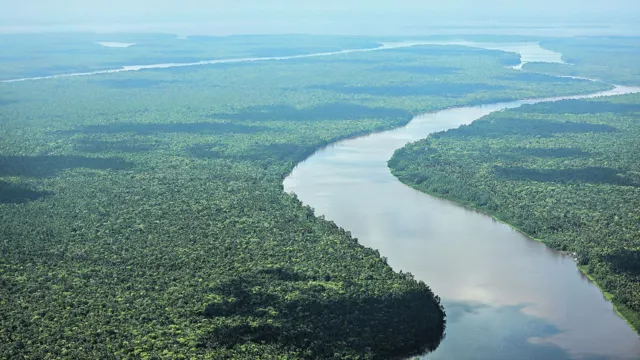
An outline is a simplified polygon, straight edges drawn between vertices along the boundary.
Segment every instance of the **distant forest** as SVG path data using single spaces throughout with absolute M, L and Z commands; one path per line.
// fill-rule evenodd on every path
M 524 66 L 524 70 L 537 72 L 562 75 L 587 77 L 621 85 L 636 86 L 640 85 L 640 68 L 637 63 L 640 56 L 640 39 L 636 37 L 612 36 L 602 36 L 598 37 L 564 38 L 546 39 L 541 42 L 541 46 L 547 49 L 563 53 L 563 60 L 569 65 L 541 63 L 529 63 Z
M 424 46 L 410 48 L 291 60 L 184 67 L 0 84 L 0 354 L 3 359 L 29 358 L 256 359 L 315 358 L 378 359 L 401 358 L 435 349 L 444 335 L 446 317 L 437 295 L 409 274 L 395 273 L 378 252 L 361 246 L 348 232 L 321 218 L 282 188 L 282 179 L 302 160 L 319 148 L 340 139 L 405 125 L 415 114 L 458 106 L 533 97 L 587 93 L 609 89 L 611 85 L 519 72 L 505 67 L 520 62 L 516 54 L 460 47 Z M 239 57 L 285 55 L 377 46 L 371 39 L 306 36 L 199 37 L 180 39 L 165 35 L 111 35 L 109 40 L 136 43 L 130 48 L 104 48 L 95 44 L 101 35 L 0 35 L 0 78 L 7 79 L 87 71 L 129 65 Z M 599 134 L 616 137 L 624 131 L 609 131 L 610 124 Z

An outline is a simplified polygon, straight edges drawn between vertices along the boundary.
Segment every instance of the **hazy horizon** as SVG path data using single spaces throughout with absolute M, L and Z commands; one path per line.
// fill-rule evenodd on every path
M 0 15 L 0 32 L 19 32 L 48 31 L 55 28 L 64 31 L 168 31 L 191 33 L 316 33 L 339 34 L 405 33 L 444 24 L 482 26 L 502 24 L 522 25 L 588 24 L 633 26 L 640 18 L 640 2 L 633 0 L 589 1 L 567 0 L 561 1 L 541 0 L 534 3 L 511 3 L 507 5 L 500 0 L 454 0 L 446 2 L 430 3 L 414 0 L 400 0 L 389 2 L 354 0 L 349 2 L 333 0 L 310 3 L 301 3 L 291 0 L 278 0 L 267 2 L 252 0 L 242 0 L 229 5 L 219 1 L 187 0 L 178 2 L 163 0 L 152 1 L 99 0 L 88 2 L 73 0 L 31 0 L 27 2 L 0 0 L 0 4 L 4 10 Z

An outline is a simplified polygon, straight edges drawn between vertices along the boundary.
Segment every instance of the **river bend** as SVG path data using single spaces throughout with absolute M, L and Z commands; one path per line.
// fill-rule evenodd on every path
M 451 202 L 427 195 L 402 184 L 388 171 L 387 162 L 395 150 L 435 132 L 456 128 L 496 111 L 546 101 L 586 98 L 640 92 L 640 88 L 618 86 L 611 90 L 589 95 L 536 99 L 450 109 L 417 116 L 405 127 L 338 142 L 318 151 L 296 167 L 283 184 L 286 192 L 295 192 L 302 202 L 315 208 L 317 215 L 323 215 L 349 231 L 364 245 L 379 250 L 394 269 L 412 273 L 420 280 L 424 280 L 443 301 L 448 319 L 446 338 L 435 352 L 423 356 L 427 359 L 636 359 L 640 358 L 640 338 L 616 313 L 597 287 L 579 272 L 573 259 L 552 250 L 488 216 L 461 207 Z

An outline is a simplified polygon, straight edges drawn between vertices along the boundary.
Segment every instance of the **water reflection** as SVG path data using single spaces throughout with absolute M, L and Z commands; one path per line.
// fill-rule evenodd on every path
M 568 352 L 555 344 L 540 344 L 535 339 L 541 336 L 553 336 L 562 332 L 558 328 L 543 319 L 528 315 L 521 311 L 527 304 L 494 307 L 482 303 L 445 301 L 444 305 L 447 310 L 448 320 L 448 327 L 446 341 L 434 352 L 428 355 L 428 359 L 452 359 L 451 354 L 456 353 L 455 359 L 483 359 L 502 360 L 525 359 L 542 359 L 567 360 L 573 358 Z
M 460 126 L 492 112 L 542 100 L 524 101 L 446 110 L 417 117 L 404 128 L 339 142 L 318 152 L 297 167 L 284 182 L 285 191 L 296 193 L 303 202 L 351 232 L 366 246 L 378 249 L 394 269 L 412 272 L 417 279 L 424 280 L 444 301 L 449 319 L 446 338 L 435 352 L 424 357 L 431 359 L 640 359 L 640 338 L 614 311 L 611 304 L 604 299 L 600 290 L 579 273 L 572 258 L 564 256 L 526 237 L 509 227 L 477 212 L 464 209 L 450 202 L 432 197 L 405 186 L 390 174 L 386 162 L 396 150 L 408 142 L 424 138 L 430 133 Z M 640 88 L 618 87 L 592 96 L 640 92 Z

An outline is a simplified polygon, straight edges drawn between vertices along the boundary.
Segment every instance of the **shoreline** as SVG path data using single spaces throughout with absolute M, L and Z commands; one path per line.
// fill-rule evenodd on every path
M 549 246 L 544 240 L 532 236 L 516 226 L 500 218 L 497 214 L 482 210 L 470 203 L 464 202 L 454 198 L 431 192 L 425 191 L 414 185 L 403 181 L 396 175 L 392 169 L 388 168 L 396 179 L 405 185 L 420 192 L 436 198 L 448 201 L 465 209 L 470 210 L 483 215 L 491 217 L 493 220 L 505 225 L 518 232 L 533 241 L 541 243 L 547 248 L 563 256 L 571 256 L 566 253 L 571 251 L 562 251 Z M 622 304 L 616 303 L 614 295 L 604 290 L 600 284 L 587 271 L 585 266 L 581 266 L 576 263 L 576 267 L 579 272 L 587 277 L 589 281 L 599 289 L 605 299 L 611 304 L 614 311 L 620 318 L 624 320 L 630 328 L 640 335 L 640 326 L 636 326 L 629 317 L 625 316 L 623 312 L 627 307 Z M 633 311 L 629 309 L 628 311 Z
M 632 92 L 640 92 L 639 88 L 627 89 L 627 86 L 622 86 L 604 81 L 600 81 L 593 79 L 579 79 L 587 81 L 601 83 L 606 89 L 598 91 L 578 91 L 569 95 L 538 97 L 534 96 L 525 98 L 507 99 L 495 101 L 454 106 L 449 106 L 436 110 L 421 112 L 408 122 L 412 123 L 418 117 L 458 108 L 493 106 L 507 105 L 506 109 L 523 105 L 564 100 L 591 98 L 598 98 L 607 96 L 620 95 Z M 294 188 L 287 189 L 286 180 L 295 174 L 298 167 L 305 168 L 301 165 L 323 150 L 354 138 L 365 138 L 377 135 L 381 135 L 387 132 L 391 133 L 407 126 L 407 124 L 392 127 L 392 129 L 379 131 L 374 130 L 359 136 L 348 136 L 320 147 L 303 160 L 295 164 L 291 170 L 284 177 L 282 187 L 283 191 L 297 198 L 305 205 L 314 206 L 313 202 L 308 202 L 298 197 Z M 424 194 L 449 201 L 462 208 L 475 211 L 487 216 L 498 222 L 506 225 L 530 239 L 544 244 L 545 248 L 558 254 L 562 253 L 546 244 L 544 240 L 532 237 L 517 227 L 501 219 L 499 214 L 492 214 L 476 208 L 471 204 L 466 204 L 455 199 L 438 194 L 433 194 L 401 181 L 391 170 L 392 175 L 404 186 L 408 186 Z M 606 301 L 610 303 L 619 318 L 622 318 L 637 335 L 639 330 L 633 325 L 635 318 L 631 316 L 625 316 L 625 310 L 615 303 L 602 288 L 585 270 L 577 266 L 580 273 L 586 276 L 589 282 L 597 286 Z M 395 150 L 397 150 L 418 139 L 405 142 L 403 145 L 399 145 Z M 385 166 L 385 170 L 389 172 L 389 167 Z M 338 225 L 347 230 L 346 226 Z M 640 317 L 636 323 L 640 324 Z M 632 315 L 628 311 L 626 315 Z M 370 248 L 371 245 L 364 245 Z M 305 170 L 300 170 L 303 174 Z M 458 128 L 455 126 L 450 129 Z M 585 281 L 584 277 L 580 280 Z M 331 215 L 326 213 L 322 215 Z M 559 77 L 558 75 L 550 74 Z
M 411 115 L 410 119 L 403 119 L 401 123 L 395 124 L 384 125 L 374 129 L 361 131 L 357 132 L 333 139 L 313 149 L 310 154 L 294 164 L 292 169 L 282 176 L 282 181 L 290 176 L 297 166 L 303 163 L 317 153 L 327 148 L 338 144 L 342 142 L 356 139 L 361 137 L 365 137 L 400 129 L 406 126 L 418 117 L 425 115 L 433 114 L 444 111 L 472 107 L 492 106 L 491 105 L 521 101 L 535 101 L 542 98 L 536 97 L 531 97 L 517 98 L 505 98 L 490 102 L 481 102 L 477 103 L 473 102 L 420 112 Z M 584 90 L 579 92 L 565 95 L 552 95 L 543 102 L 552 102 L 554 98 L 569 97 L 577 97 L 588 96 L 595 93 Z M 597 81 L 609 86 L 605 89 L 600 90 L 596 93 L 611 91 L 615 90 L 621 86 L 600 81 Z M 599 95 L 602 96 L 613 96 L 611 95 Z

